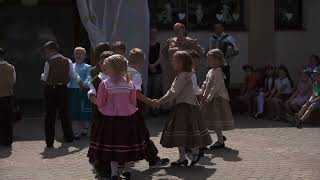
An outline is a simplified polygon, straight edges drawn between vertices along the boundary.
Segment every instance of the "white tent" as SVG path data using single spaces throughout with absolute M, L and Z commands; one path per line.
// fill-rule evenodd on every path
M 127 47 L 127 51 L 133 48 L 140 48 L 145 52 L 146 56 L 144 78 L 145 88 L 147 84 L 148 64 L 149 38 L 150 22 L 148 4 L 148 0 L 77 0 L 77 4 L 80 17 L 83 24 L 88 33 L 90 41 L 92 47 L 94 47 L 99 43 L 104 42 L 108 42 L 112 43 L 116 41 L 122 41 L 126 43 Z

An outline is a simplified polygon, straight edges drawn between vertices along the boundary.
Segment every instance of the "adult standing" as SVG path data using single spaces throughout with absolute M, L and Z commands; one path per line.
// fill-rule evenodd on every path
M 149 57 L 148 76 L 148 97 L 152 99 L 159 99 L 161 96 L 161 85 L 162 71 L 162 67 L 160 63 L 160 44 L 157 40 L 157 30 L 153 28 L 150 32 L 150 40 Z M 153 110 L 151 111 L 152 115 L 158 116 L 157 115 L 157 110 Z
M 67 142 L 73 142 L 73 133 L 70 119 L 68 117 L 68 90 L 67 85 L 71 79 L 79 83 L 80 88 L 83 90 L 84 86 L 78 74 L 74 70 L 72 61 L 59 53 L 59 45 L 53 41 L 49 41 L 42 46 L 42 51 L 46 59 L 43 75 L 42 73 L 41 78 L 45 85 L 46 110 L 45 125 L 45 137 L 47 148 L 52 148 L 54 143 L 55 129 L 55 123 L 57 111 L 58 111 L 61 118 L 61 122 L 64 136 L 64 140 Z
M 177 51 L 180 50 L 189 51 L 193 50 L 195 51 L 202 57 L 204 53 L 204 49 L 199 45 L 196 39 L 191 38 L 187 36 L 186 28 L 184 24 L 180 23 L 176 23 L 173 30 L 174 32 L 174 37 L 167 40 L 166 44 L 162 50 L 161 52 L 163 57 L 162 59 L 163 69 L 163 92 L 167 92 L 168 89 L 170 89 L 172 83 L 176 75 L 171 63 L 172 59 L 172 55 Z
M 0 145 L 9 146 L 11 146 L 13 139 L 13 88 L 16 81 L 16 75 L 15 68 L 10 64 L 6 61 L 4 60 L 5 52 L 1 47 L 0 50 L 0 124 L 1 122 L 0 129 Z
M 227 88 L 229 88 L 230 82 L 230 64 L 233 58 L 239 54 L 239 50 L 236 44 L 236 40 L 230 35 L 224 32 L 224 27 L 222 23 L 219 23 L 214 25 L 214 34 L 210 37 L 209 42 L 209 50 L 214 49 L 220 49 L 224 54 L 225 58 L 225 62 L 222 68 L 223 71 L 225 75 L 225 84 Z

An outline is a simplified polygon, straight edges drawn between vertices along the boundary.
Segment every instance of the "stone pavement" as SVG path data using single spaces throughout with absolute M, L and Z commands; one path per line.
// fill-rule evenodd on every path
M 236 117 L 236 123 L 237 129 L 232 131 L 224 132 L 228 139 L 226 142 L 227 148 L 220 150 L 209 150 L 198 166 L 190 167 L 173 168 L 169 166 L 161 169 L 149 170 L 146 161 L 137 162 L 133 170 L 133 179 L 140 180 L 147 180 L 151 179 L 162 180 L 176 179 L 195 180 L 215 179 L 220 180 L 239 180 L 243 179 L 254 180 L 292 180 L 300 179 L 311 180 L 320 180 L 320 127 L 307 127 L 302 129 L 298 129 L 291 127 L 284 123 L 252 119 L 248 117 Z M 45 146 L 42 127 L 44 121 L 40 118 L 28 118 L 17 124 L 15 128 L 15 141 L 11 150 L 0 146 L 0 180 L 12 180 L 23 179 L 38 180 L 57 179 L 61 180 L 68 179 L 100 179 L 94 175 L 86 157 L 88 146 L 88 137 L 74 143 L 64 144 L 60 143 L 62 138 L 60 132 L 57 133 L 57 141 L 55 144 L 55 149 L 45 150 Z M 159 141 L 161 130 L 165 117 L 155 119 L 149 118 L 147 119 L 151 132 L 152 138 L 157 145 L 159 149 L 161 157 L 168 157 L 172 160 L 176 160 L 178 156 L 177 149 L 167 149 L 163 148 L 159 145 Z M 57 129 L 60 131 L 60 124 Z M 214 141 L 217 138 L 213 135 Z

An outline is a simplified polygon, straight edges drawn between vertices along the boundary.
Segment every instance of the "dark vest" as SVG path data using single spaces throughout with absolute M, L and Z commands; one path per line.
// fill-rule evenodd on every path
M 46 62 L 49 64 L 49 71 L 48 75 L 47 84 L 57 85 L 58 84 L 62 84 L 67 85 L 69 82 L 69 74 L 70 68 L 69 61 L 67 58 L 63 57 L 56 57 L 58 58 L 51 59 Z
M 224 54 L 226 56 L 229 46 L 230 48 L 234 48 L 233 44 L 227 41 L 226 42 L 226 37 L 227 39 L 230 35 L 227 34 L 225 35 L 219 40 L 217 36 L 213 35 L 212 37 L 215 41 L 219 41 L 219 47 L 214 47 L 221 50 Z

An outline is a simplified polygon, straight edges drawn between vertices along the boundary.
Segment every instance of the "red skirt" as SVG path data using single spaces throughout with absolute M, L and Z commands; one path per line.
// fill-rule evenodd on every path
M 123 162 L 136 161 L 144 159 L 145 155 L 144 140 L 145 142 L 145 127 L 141 120 L 141 118 L 138 113 L 136 113 L 130 116 L 105 116 L 100 113 L 97 113 L 95 121 L 92 127 L 89 150 L 88 153 L 89 161 L 93 162 L 97 160 L 105 162 L 114 161 Z

